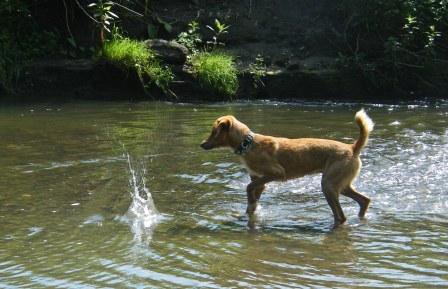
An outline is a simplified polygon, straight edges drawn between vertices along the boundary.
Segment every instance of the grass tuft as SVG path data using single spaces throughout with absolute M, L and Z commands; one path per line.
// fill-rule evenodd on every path
M 155 58 L 154 53 L 147 48 L 144 43 L 126 38 L 121 39 L 116 39 L 105 42 L 102 49 L 102 57 L 111 63 L 121 67 L 130 69 L 135 67 L 135 65 L 140 64 L 148 63 L 150 60 Z
M 233 56 L 219 51 L 214 51 L 210 52 L 200 52 L 191 59 L 194 73 L 199 82 L 202 87 L 206 87 L 214 90 L 217 92 L 231 97 L 236 94 L 238 87 L 237 71 L 235 67 Z
M 165 93 L 169 91 L 169 86 L 173 78 L 173 74 L 169 67 L 163 66 L 161 62 L 156 57 L 155 53 L 152 51 L 142 42 L 126 38 L 114 39 L 104 43 L 101 53 L 101 58 L 123 69 L 128 70 L 135 69 L 145 90 L 149 84 L 153 83 L 164 91 Z M 148 78 L 148 84 L 143 78 Z

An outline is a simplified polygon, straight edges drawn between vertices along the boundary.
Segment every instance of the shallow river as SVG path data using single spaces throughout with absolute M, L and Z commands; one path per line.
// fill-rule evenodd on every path
M 261 198 L 261 208 L 253 225 L 248 226 L 247 218 L 234 217 L 244 213 L 246 204 L 245 186 L 250 180 L 231 150 L 202 151 L 198 145 L 208 135 L 213 119 L 224 114 L 234 114 L 256 132 L 289 137 L 322 137 L 351 142 L 359 135 L 353 120 L 354 114 L 362 105 L 260 103 L 251 104 L 187 105 L 156 103 L 86 103 L 55 105 L 1 106 L 0 112 L 0 288 L 192 288 L 353 288 L 357 287 L 412 288 L 448 287 L 448 104 L 430 105 L 363 105 L 376 124 L 369 143 L 361 156 L 364 165 L 355 186 L 373 200 L 365 220 L 357 219 L 357 204 L 341 196 L 342 206 L 348 218 L 347 224 L 336 230 L 331 229 L 333 218 L 320 188 L 320 179 L 317 175 L 283 183 L 271 183 Z

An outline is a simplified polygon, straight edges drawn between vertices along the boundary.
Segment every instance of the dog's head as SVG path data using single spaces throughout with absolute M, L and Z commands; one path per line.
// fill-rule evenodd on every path
M 223 116 L 217 119 L 213 124 L 212 130 L 210 136 L 205 140 L 200 145 L 203 149 L 208 150 L 219 147 L 224 147 L 231 146 L 233 142 L 233 137 L 234 125 L 237 121 L 235 117 L 230 115 L 226 116 Z

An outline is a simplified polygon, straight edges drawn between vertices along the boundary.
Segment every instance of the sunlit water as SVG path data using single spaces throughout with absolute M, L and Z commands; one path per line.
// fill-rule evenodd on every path
M 89 103 L 54 105 L 1 106 L 0 114 L 0 288 L 177 288 L 182 287 L 229 288 L 419 288 L 448 288 L 448 194 L 447 189 L 448 107 L 446 103 L 409 105 L 311 104 L 261 103 L 199 105 L 152 103 L 131 104 L 121 103 Z M 320 176 L 311 176 L 283 183 L 272 183 L 262 195 L 261 208 L 253 225 L 243 216 L 246 204 L 245 187 L 250 179 L 230 150 L 201 151 L 198 144 L 208 135 L 212 121 L 223 114 L 234 114 L 257 132 L 288 137 L 324 137 L 352 143 L 359 132 L 353 121 L 354 113 L 363 106 L 376 124 L 369 143 L 362 154 L 363 168 L 354 186 L 373 199 L 365 221 L 357 218 L 357 205 L 349 199 L 341 199 L 348 221 L 341 229 L 331 230 L 332 214 L 320 190 Z

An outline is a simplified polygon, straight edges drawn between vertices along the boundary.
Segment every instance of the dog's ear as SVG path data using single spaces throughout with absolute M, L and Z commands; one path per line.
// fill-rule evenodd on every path
M 232 120 L 229 118 L 225 118 L 223 119 L 219 122 L 219 126 L 221 131 L 228 132 L 232 124 Z

